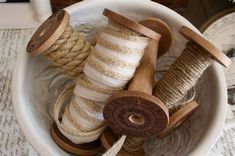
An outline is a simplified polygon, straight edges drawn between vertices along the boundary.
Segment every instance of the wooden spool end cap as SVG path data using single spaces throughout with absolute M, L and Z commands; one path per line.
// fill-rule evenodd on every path
M 191 29 L 185 26 L 182 26 L 180 29 L 180 33 L 186 38 L 191 41 L 197 44 L 203 48 L 212 55 L 215 60 L 224 66 L 227 67 L 231 64 L 231 60 L 222 52 L 211 43 L 208 41 L 203 37 L 202 36 Z
M 189 102 L 189 103 L 185 105 L 173 114 L 170 116 L 169 123 L 166 129 L 159 134 L 158 137 L 160 139 L 162 139 L 168 135 L 174 130 L 177 128 L 190 118 L 193 114 L 198 109 L 199 105 L 196 101 L 193 101 Z
M 27 46 L 27 52 L 28 52 L 34 56 L 38 55 L 42 53 L 50 47 L 51 47 L 54 42 L 59 38 L 64 31 L 67 26 L 69 22 L 69 15 L 65 10 L 61 10 L 51 15 L 36 31 L 31 38 Z
M 127 136 L 146 137 L 154 136 L 163 131 L 167 126 L 169 121 L 169 117 L 168 108 L 157 98 L 151 95 L 138 91 L 124 91 L 110 97 L 107 103 L 104 108 L 103 112 L 105 120 L 106 120 L 108 125 L 112 128 L 115 133 L 129 135 Z
M 107 17 L 111 20 L 130 29 L 146 36 L 153 39 L 158 40 L 160 39 L 161 35 L 137 22 L 136 22 L 121 15 L 117 13 L 106 8 L 105 8 L 103 12 L 103 15 Z
M 158 54 L 159 57 L 166 53 L 170 48 L 172 44 L 173 41 L 172 32 L 168 25 L 163 21 L 157 18 L 151 17 L 149 17 L 145 19 L 140 21 L 139 23 L 152 30 L 160 34 L 161 36 L 159 43 Z
M 76 144 L 72 142 L 63 135 L 58 128 L 56 124 L 57 123 L 53 123 L 53 126 L 51 128 L 51 135 L 53 139 L 56 143 L 59 146 L 64 150 L 72 154 L 78 155 L 82 155 L 91 156 L 95 155 L 100 152 L 101 152 L 102 148 L 102 145 L 100 139 L 98 139 L 92 142 L 84 144 Z
M 110 127 L 107 127 L 101 135 L 100 139 L 102 144 L 106 150 L 110 149 L 118 140 L 120 137 L 120 136 L 114 133 Z M 144 150 L 143 149 L 143 148 L 135 152 L 129 152 L 122 148 L 117 155 L 118 156 L 144 156 L 145 154 Z

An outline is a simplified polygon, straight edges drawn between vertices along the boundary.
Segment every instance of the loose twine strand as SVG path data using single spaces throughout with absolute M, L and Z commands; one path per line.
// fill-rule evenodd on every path
M 68 25 L 65 30 L 56 42 L 47 50 L 46 50 L 44 54 L 47 58 L 50 61 L 55 65 L 59 67 L 63 71 L 69 75 L 73 77 L 75 77 L 82 72 L 85 62 L 86 59 L 93 48 L 89 43 L 85 41 L 78 31 L 74 30 L 70 25 Z

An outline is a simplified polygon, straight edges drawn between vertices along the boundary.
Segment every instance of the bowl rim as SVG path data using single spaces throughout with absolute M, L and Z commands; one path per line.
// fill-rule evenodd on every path
M 22 86 L 23 88 L 23 77 L 22 73 L 25 73 L 25 67 L 27 60 L 29 56 L 27 54 L 24 46 L 22 50 L 25 52 L 20 53 L 15 64 L 15 69 L 14 67 L 12 82 L 11 86 L 13 105 L 15 111 L 16 117 L 20 127 L 24 134 L 31 144 L 36 151 L 42 155 L 68 155 L 64 151 L 59 148 L 56 150 L 50 146 L 45 142 L 41 136 L 39 136 L 37 132 L 39 127 L 30 126 L 34 121 L 28 117 L 29 112 L 24 106 L 24 101 L 21 91 Z M 214 122 L 208 131 L 210 131 L 210 134 L 205 135 L 205 137 L 201 140 L 199 145 L 190 152 L 190 155 L 196 155 L 194 156 L 203 155 L 207 155 L 210 151 L 218 138 L 221 131 L 223 127 L 226 116 L 227 108 L 227 100 L 227 89 L 223 86 L 226 86 L 225 78 L 222 67 L 217 64 L 219 63 L 213 63 L 212 68 L 215 73 L 218 76 L 216 77 L 218 84 L 217 84 L 220 89 L 217 94 L 221 96 L 218 100 L 218 103 L 220 103 L 213 121 Z M 162 5 L 155 2 L 149 1 L 144 1 L 143 5 L 146 7 L 158 9 L 162 11 L 175 16 L 189 25 L 195 30 L 199 32 L 192 24 L 183 17 L 177 13 L 170 9 Z M 105 0 L 93 1 L 83 1 L 70 6 L 64 9 L 71 14 L 80 8 L 84 8 L 88 7 L 92 5 L 101 5 L 101 3 L 116 3 L 116 1 Z M 132 3 L 132 4 L 137 3 L 141 3 L 140 1 L 126 0 L 117 0 L 121 3 L 124 2 L 129 4 Z

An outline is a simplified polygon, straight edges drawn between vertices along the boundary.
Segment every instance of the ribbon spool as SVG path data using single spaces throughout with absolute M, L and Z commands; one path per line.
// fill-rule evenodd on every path
M 50 131 L 53 139 L 61 148 L 69 153 L 77 155 L 87 155 L 85 156 L 93 155 L 102 151 L 102 147 L 100 139 L 94 141 L 86 144 L 76 144 L 72 142 L 63 135 L 58 128 L 56 124 L 57 123 L 53 123 L 53 125 Z
M 101 106 L 103 101 L 104 104 L 106 101 L 105 97 L 112 95 L 113 94 L 107 90 L 111 90 L 113 93 L 113 90 L 117 91 L 113 88 L 100 88 L 96 85 L 97 81 L 97 75 L 92 75 L 86 67 L 91 63 L 95 63 L 93 62 L 88 62 L 92 59 L 97 52 L 93 51 L 86 62 L 86 64 L 84 70 L 84 74 L 80 74 L 77 78 L 77 82 L 74 91 L 75 96 L 82 97 L 83 98 L 88 99 L 92 101 L 98 102 Z M 73 125 L 77 125 L 77 124 L 73 124 L 75 123 L 74 121 L 79 124 L 78 128 L 76 129 L 80 129 L 79 126 L 84 128 L 86 128 L 87 127 L 86 122 L 81 125 L 81 122 L 77 122 L 80 121 L 75 119 L 81 118 L 77 116 L 77 118 L 73 118 L 74 120 L 69 121 L 71 118 L 69 119 L 69 112 L 65 110 L 65 117 L 63 114 L 62 119 L 62 124 L 58 121 L 57 120 L 58 117 L 56 115 L 55 120 L 57 121 L 57 125 L 63 134 L 72 141 L 78 143 L 83 139 L 82 137 L 78 140 L 74 138 L 77 135 L 70 135 L 74 133 L 71 132 L 67 133 L 65 129 L 67 125 L 69 129 L 74 127 L 68 123 L 72 123 Z M 149 41 L 149 39 L 138 34 L 134 35 L 128 36 L 132 38 L 128 39 L 126 37 L 125 41 L 128 42 L 130 39 L 133 43 L 136 39 L 136 43 L 141 43 L 141 45 L 137 49 L 141 50 L 142 55 L 144 52 L 143 48 L 144 49 L 148 43 L 145 41 Z M 78 154 L 80 155 L 82 153 L 75 153 L 76 152 L 78 152 L 82 150 L 84 151 L 84 149 L 80 149 L 80 146 L 74 146 L 74 144 L 70 144 L 70 145 L 64 146 L 63 138 L 59 138 L 59 134 L 55 133 L 52 133 L 53 138 L 54 137 L 56 142 L 64 149 L 66 150 L 68 146 L 72 149 L 78 149 L 74 152 L 74 154 Z M 96 40 L 99 46 L 100 40 L 106 38 L 103 36 L 111 36 L 106 34 L 107 32 L 105 32 L 111 29 L 106 29 L 106 31 L 105 31 L 101 33 L 100 37 Z M 119 37 L 115 35 L 121 35 L 119 34 L 125 35 L 125 33 L 121 33 L 121 32 L 117 34 L 117 31 L 113 31 L 116 32 L 113 37 L 112 38 L 112 43 L 114 39 Z M 138 59 L 134 59 L 136 60 L 131 62 L 136 66 L 137 66 L 137 61 L 139 64 L 139 60 L 142 58 L 138 56 Z M 85 131 L 89 129 L 84 129 L 84 133 L 88 134 L 92 133 L 90 131 L 86 133 Z M 85 81 L 90 82 L 90 79 L 92 79 L 94 84 L 90 83 L 85 83 L 87 82 Z M 118 39 L 115 40 L 120 42 L 120 40 L 122 38 L 126 36 L 123 36 Z M 56 131 L 55 127 L 52 127 L 52 132 Z M 92 61 L 96 61 L 100 57 L 96 57 L 98 58 Z M 72 111 L 70 115 L 75 115 Z M 74 108 L 69 105 L 68 108 Z M 64 129 L 60 128 L 64 125 Z M 155 32 L 156 36 L 160 36 L 156 33 Z M 129 47 L 134 47 L 133 45 L 131 46 L 126 46 Z M 105 59 L 104 63 L 106 63 L 107 60 Z M 102 72 L 101 72 L 101 74 L 107 74 Z M 94 50 L 100 50 L 95 48 Z M 100 71 L 100 69 L 96 69 L 99 71 Z M 82 79 L 82 76 L 86 76 L 84 77 Z M 82 91 L 81 89 L 86 89 Z M 109 48 L 107 47 L 106 51 Z M 103 82 L 101 80 L 101 82 L 99 84 Z M 100 95 L 100 98 L 99 96 L 95 95 Z M 75 101 L 76 101 L 76 97 L 75 97 Z M 81 135 L 83 134 L 79 134 L 79 136 Z M 101 53 L 101 51 L 98 52 Z M 143 43 L 144 40 L 144 45 Z M 128 55 L 131 56 L 133 55 Z M 97 71 L 95 72 L 98 73 Z M 93 93 L 96 92 L 95 94 Z
M 161 42 L 160 41 L 160 34 L 158 38 L 152 38 L 146 51 L 144 56 L 141 61 L 141 65 L 138 67 L 134 77 L 129 85 L 128 90 L 114 95 L 110 98 L 104 108 L 104 117 L 109 125 L 113 129 L 115 133 L 141 137 L 151 136 L 155 135 L 163 130 L 167 127 L 169 118 L 168 108 L 157 98 L 152 95 L 152 91 L 154 79 L 154 73 L 156 62 L 157 55 L 160 56 L 166 52 L 170 47 L 172 40 L 172 36 L 170 28 L 162 21 L 158 19 L 153 18 L 149 18 L 138 23 L 137 23 L 118 14 L 109 10 L 105 10 L 104 15 L 118 23 L 147 36 L 152 37 L 141 28 L 144 27 L 150 28 L 153 31 L 161 33 Z M 158 43 L 164 43 L 164 45 L 159 45 L 161 47 L 161 53 L 157 53 L 158 47 Z
M 90 156 L 102 152 L 102 145 L 100 139 L 95 139 L 97 140 L 88 143 L 78 144 L 75 143 L 69 140 L 65 135 L 61 133 L 61 130 L 68 132 L 69 132 L 69 134 L 77 138 L 77 134 L 82 132 L 70 131 L 64 127 L 61 123 L 60 119 L 61 109 L 65 103 L 72 99 L 71 98 L 73 93 L 74 86 L 69 86 L 71 87 L 67 87 L 61 92 L 56 100 L 54 108 L 54 117 L 55 121 L 52 126 L 50 130 L 51 134 L 51 136 L 58 146 L 59 146 L 64 150 L 70 153 L 77 155 L 85 155 Z M 94 133 L 98 133 L 102 132 L 104 128 L 102 127 L 98 129 L 97 128 L 96 132 L 89 132 L 81 135 L 81 139 L 86 137 L 88 138 L 93 137 Z
M 65 10 L 61 10 L 50 16 L 36 31 L 31 38 L 27 46 L 27 52 L 34 56 L 42 54 L 53 64 L 58 67 L 67 74 L 73 77 L 75 77 L 82 72 L 84 66 L 84 62 L 89 54 L 93 47 L 87 42 L 83 39 L 81 35 L 69 25 L 69 14 Z

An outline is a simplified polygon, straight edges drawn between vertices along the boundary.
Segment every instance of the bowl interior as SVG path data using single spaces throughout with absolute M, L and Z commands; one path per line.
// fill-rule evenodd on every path
M 43 56 L 35 57 L 29 56 L 24 49 L 19 57 L 17 63 L 13 79 L 13 101 L 17 117 L 23 131 L 26 136 L 40 154 L 45 155 L 68 155 L 55 144 L 50 135 L 50 127 L 53 121 L 52 116 L 52 112 L 53 102 L 63 86 L 70 82 L 67 77 L 49 63 Z M 197 84 L 197 101 L 200 105 L 199 111 L 194 114 L 193 118 L 178 129 L 169 136 L 162 140 L 156 138 L 152 138 L 147 141 L 145 145 L 146 152 L 148 156 L 161 155 L 186 155 L 190 154 L 203 155 L 208 152 L 217 138 L 225 117 L 226 108 L 224 104 L 226 103 L 226 97 L 225 82 L 220 66 L 215 64 L 207 70 Z M 84 2 L 76 4 L 66 9 L 71 15 L 70 22 L 89 39 L 92 34 L 107 24 L 107 18 L 101 15 L 104 8 L 112 9 L 135 20 L 139 20 L 151 16 L 157 17 L 165 21 L 173 31 L 174 42 L 168 53 L 158 60 L 158 70 L 163 70 L 179 56 L 185 46 L 186 40 L 177 32 L 183 24 L 197 31 L 188 21 L 176 13 L 161 5 L 151 2 L 138 2 L 131 0 L 110 1 L 108 0 L 100 0 L 95 2 Z

